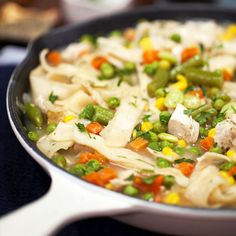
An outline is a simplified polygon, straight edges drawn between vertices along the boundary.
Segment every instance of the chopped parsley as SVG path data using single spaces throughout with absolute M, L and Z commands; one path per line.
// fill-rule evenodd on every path
M 52 91 L 49 96 L 49 100 L 53 105 L 54 103 L 58 98 L 58 96 L 54 94 L 53 93 Z
M 85 128 L 84 124 L 80 123 L 77 123 L 76 125 L 80 132 L 86 132 L 86 128 Z

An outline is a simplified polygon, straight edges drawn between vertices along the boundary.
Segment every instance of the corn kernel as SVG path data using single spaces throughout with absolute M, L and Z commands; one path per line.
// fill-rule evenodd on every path
M 219 174 L 230 184 L 228 185 L 233 185 L 235 182 L 234 178 L 232 176 L 228 176 L 230 175 L 225 171 L 219 171 Z
M 177 156 L 178 158 L 178 154 L 173 151 L 170 147 L 165 147 L 162 149 L 162 153 L 165 155 L 176 158 Z
M 216 130 L 217 129 L 214 128 L 210 129 L 208 133 L 208 137 L 214 138 L 215 136 Z
M 161 111 L 165 110 L 165 104 L 164 106 L 165 98 L 163 97 L 161 97 L 156 100 L 156 104 L 155 104 L 157 109 L 159 109 Z
M 109 183 L 105 185 L 105 189 L 106 188 L 110 190 L 112 190 L 113 187 L 111 183 Z
M 188 86 L 187 80 L 186 77 L 180 74 L 178 74 L 176 78 L 178 81 L 179 82 L 177 82 L 170 87 L 173 87 L 181 91 L 185 90 Z
M 140 46 L 142 49 L 144 51 L 153 49 L 153 44 L 150 38 L 151 37 L 146 37 L 142 38 L 140 42 Z
M 178 143 L 178 146 L 182 147 L 186 147 L 187 145 L 185 140 L 181 139 L 182 140 L 178 140 L 177 145 Z
M 143 132 L 147 132 L 153 128 L 153 126 L 151 122 L 143 122 L 141 126 L 141 131 Z
M 180 201 L 180 197 L 178 193 L 169 193 L 164 199 L 164 203 L 174 205 L 178 205 Z
M 236 37 L 236 24 L 232 24 L 228 26 L 226 30 L 221 37 L 222 40 L 231 40 Z
M 63 122 L 66 123 L 76 118 L 74 117 L 76 116 L 70 115 L 68 115 L 64 117 Z
M 236 153 L 234 150 L 228 150 L 226 154 L 228 156 L 226 157 L 233 158 L 234 158 Z

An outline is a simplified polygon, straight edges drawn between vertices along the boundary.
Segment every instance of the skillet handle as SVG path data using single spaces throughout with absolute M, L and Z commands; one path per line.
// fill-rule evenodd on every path
M 51 171 L 52 183 L 48 192 L 41 198 L 1 218 L 0 219 L 0 235 L 9 236 L 29 236 L 27 235 L 41 236 L 50 235 L 67 223 L 75 220 L 98 216 L 112 216 L 130 211 L 132 208 L 132 204 L 111 197 L 109 192 L 107 195 L 92 190 L 94 187 L 84 183 L 81 183 L 71 176 L 58 170 Z

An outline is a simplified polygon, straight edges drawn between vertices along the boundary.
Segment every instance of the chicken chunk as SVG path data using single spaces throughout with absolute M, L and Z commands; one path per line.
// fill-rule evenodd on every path
M 215 141 L 218 145 L 224 149 L 227 149 L 232 147 L 236 145 L 236 114 L 234 114 L 230 116 L 230 117 L 223 121 L 217 124 L 216 128 Z
M 234 82 L 226 81 L 225 83 L 224 81 L 223 90 L 227 95 L 231 97 L 232 100 L 236 101 L 236 92 L 235 94 L 236 88 L 236 83 Z
M 194 143 L 197 141 L 199 134 L 199 123 L 192 119 L 192 118 L 183 113 L 185 112 L 183 111 L 187 109 L 183 106 L 184 105 L 178 104 L 174 112 L 173 112 L 168 124 L 168 131 L 169 133 L 174 135 L 185 140 L 188 143 Z

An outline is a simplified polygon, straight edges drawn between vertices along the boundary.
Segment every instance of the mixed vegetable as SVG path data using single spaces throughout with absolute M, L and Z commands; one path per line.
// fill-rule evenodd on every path
M 83 35 L 79 42 L 73 43 L 60 51 L 44 49 L 40 55 L 40 65 L 31 72 L 30 77 L 31 90 L 30 95 L 25 95 L 22 110 L 24 114 L 26 131 L 29 139 L 37 144 L 40 150 L 59 166 L 91 183 L 135 197 L 154 202 L 185 206 L 206 207 L 236 206 L 236 94 L 235 72 L 236 64 L 236 25 L 221 26 L 212 21 L 196 22 L 155 21 L 151 22 L 145 21 L 123 31 L 115 30 L 105 37 L 95 37 L 91 35 Z

